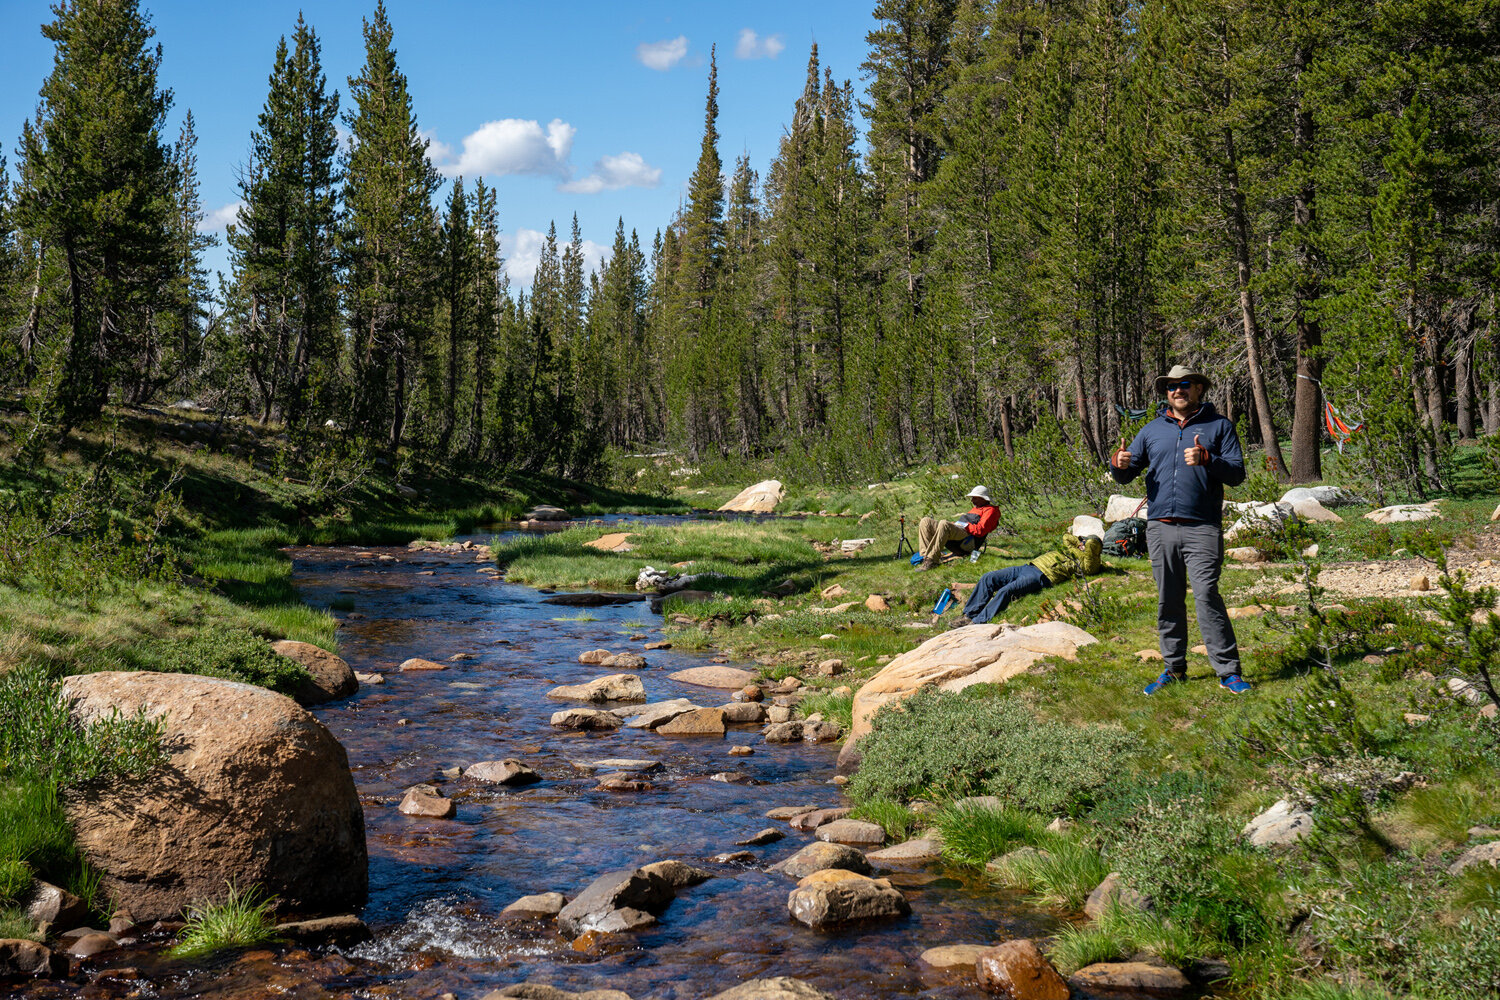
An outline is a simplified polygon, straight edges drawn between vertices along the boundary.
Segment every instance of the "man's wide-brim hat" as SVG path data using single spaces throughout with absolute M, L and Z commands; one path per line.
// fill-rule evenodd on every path
M 966 495 L 970 498 L 981 498 L 987 502 L 992 502 L 988 489 L 982 485 L 977 485 Z
M 1157 377 L 1155 384 L 1156 393 L 1165 393 L 1168 384 L 1187 379 L 1199 382 L 1206 390 L 1212 387 L 1211 381 L 1201 373 L 1194 369 L 1181 365 L 1174 365 L 1167 375 Z

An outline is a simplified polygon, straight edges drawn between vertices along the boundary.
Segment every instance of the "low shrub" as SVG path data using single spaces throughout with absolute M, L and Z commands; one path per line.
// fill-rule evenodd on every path
M 179 637 L 164 646 L 155 668 L 228 679 L 267 688 L 290 696 L 312 678 L 301 664 L 272 650 L 267 640 L 246 629 L 220 626 L 196 631 Z
M 1203 798 L 1186 797 L 1168 800 L 1148 800 L 1135 816 L 1113 829 L 1106 856 L 1130 887 L 1152 899 L 1156 910 L 1184 926 L 1194 926 L 1213 937 L 1236 943 L 1256 941 L 1270 930 L 1269 897 L 1280 888 L 1265 861 L 1241 847 L 1234 825 L 1227 819 L 1211 812 Z
M 231 948 L 252 946 L 275 938 L 275 927 L 272 912 L 274 902 L 254 889 L 242 891 L 231 883 L 223 900 L 203 903 L 190 908 L 187 923 L 171 953 L 177 957 L 200 957 Z
M 955 864 L 972 867 L 981 867 L 997 857 L 1021 846 L 1040 844 L 1046 837 L 1042 820 L 1034 814 L 1015 809 L 990 807 L 978 804 L 965 803 L 951 806 L 941 811 L 936 818 L 936 825 L 943 835 L 943 857 Z
M 954 693 L 928 688 L 875 714 L 872 731 L 860 741 L 861 768 L 847 788 L 857 802 L 877 798 L 907 800 L 924 795 L 942 800 L 977 794 L 994 794 L 1013 806 L 1047 815 L 1075 815 L 1085 811 L 1104 788 L 1141 749 L 1140 739 L 1119 728 L 1095 725 L 1077 726 L 1037 719 L 1023 704 L 1010 698 L 992 696 L 993 688 L 981 685 Z
M 1484 909 L 1463 917 L 1454 927 L 1440 932 L 1424 943 L 1418 954 L 1412 976 L 1414 991 L 1417 996 L 1446 1000 L 1491 1000 L 1500 994 L 1500 909 Z

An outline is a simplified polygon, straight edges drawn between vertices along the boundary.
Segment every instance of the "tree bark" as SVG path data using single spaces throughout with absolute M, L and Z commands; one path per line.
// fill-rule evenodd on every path
M 1006 394 L 1001 401 L 999 417 L 1003 445 L 1006 456 L 1010 459 L 1014 458 L 1012 435 L 1011 396 Z
M 1294 196 L 1294 221 L 1298 232 L 1296 297 L 1294 315 L 1297 338 L 1296 371 L 1291 448 L 1290 478 L 1294 483 L 1321 480 L 1322 395 L 1320 380 L 1324 362 L 1319 353 L 1322 340 L 1321 324 L 1310 311 L 1320 295 L 1321 283 L 1308 233 L 1315 220 L 1316 190 L 1309 176 L 1307 163 L 1314 137 L 1315 125 L 1304 94 L 1299 93 L 1294 123 L 1294 147 L 1302 164 L 1304 181 Z M 1293 62 L 1298 82 L 1309 61 L 1310 53 L 1306 45 L 1298 45 Z
M 1468 329 L 1473 313 L 1465 312 L 1462 319 L 1463 335 L 1456 340 L 1454 354 L 1454 395 L 1456 406 L 1456 424 L 1461 441 L 1472 441 L 1475 437 L 1475 421 L 1474 417 L 1475 397 L 1472 374 L 1473 366 L 1474 340 Z

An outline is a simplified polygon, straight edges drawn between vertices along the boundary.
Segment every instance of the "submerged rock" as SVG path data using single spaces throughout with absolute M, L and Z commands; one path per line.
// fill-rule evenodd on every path
M 861 920 L 893 918 L 910 914 L 910 906 L 903 894 L 884 879 L 875 879 L 844 869 L 827 869 L 805 876 L 788 896 L 788 909 L 793 919 L 815 929 Z
M 976 972 L 980 986 L 989 991 L 1020 1000 L 1068 1000 L 1070 994 L 1069 987 L 1034 943 L 1028 939 L 1015 939 L 991 948 L 976 961 Z
M 666 880 L 675 890 L 700 884 L 714 877 L 713 873 L 678 860 L 668 859 L 643 866 L 640 870 L 649 875 L 658 876 Z
M 398 810 L 405 815 L 417 817 L 440 818 L 452 818 L 456 813 L 456 804 L 431 786 L 419 785 L 409 789 L 398 806 Z
M 573 700 L 597 703 L 612 702 L 641 702 L 646 700 L 644 685 L 637 675 L 623 673 L 603 676 L 580 685 L 565 685 L 554 688 L 547 693 L 548 698 L 563 700 Z
M 660 873 L 637 868 L 629 871 L 618 871 L 600 876 L 558 913 L 558 924 L 564 933 L 575 936 L 591 930 L 631 929 L 627 925 L 638 921 L 637 913 L 653 916 L 663 913 L 675 897 L 672 883 Z M 620 915 L 622 910 L 635 911 Z
M 550 719 L 550 725 L 556 728 L 583 730 L 603 730 L 619 728 L 622 722 L 621 718 L 615 713 L 596 709 L 582 708 L 571 708 L 554 713 Z
M 473 780 L 509 786 L 522 786 L 539 782 L 543 779 L 537 772 L 514 758 L 508 758 L 502 761 L 484 761 L 473 764 L 462 775 Z
M 1188 990 L 1192 986 L 1187 977 L 1175 968 L 1135 961 L 1098 963 L 1092 964 L 1078 970 L 1068 978 L 1071 983 L 1083 989 L 1173 991 Z
M 502 910 L 502 916 L 534 918 L 546 918 L 555 917 L 569 901 L 562 893 L 554 891 L 520 897 Z
M 862 874 L 869 874 L 872 868 L 861 851 L 845 845 L 818 841 L 807 845 L 788 858 L 772 866 L 770 870 L 780 872 L 799 879 L 818 871 L 836 869 L 852 871 Z
M 570 992 L 551 985 L 526 983 L 511 986 L 485 994 L 482 1000 L 509 1000 L 516 997 L 520 1000 L 631 1000 L 628 994 L 621 991 L 608 989 L 590 990 L 582 992 Z
M 337 916 L 284 923 L 276 926 L 276 935 L 304 945 L 348 947 L 369 940 L 372 936 L 369 927 L 357 916 L 348 914 Z
M 55 953 L 45 945 L 25 939 L 0 939 L 0 977 L 37 977 L 60 978 L 68 974 L 68 961 L 63 955 Z
M 957 944 L 930 948 L 921 954 L 920 960 L 937 968 L 963 969 L 972 973 L 979 958 L 994 946 L 986 944 Z
M 776 977 L 746 981 L 731 989 L 714 995 L 708 1000 L 837 1000 L 833 996 L 802 981 L 789 977 Z

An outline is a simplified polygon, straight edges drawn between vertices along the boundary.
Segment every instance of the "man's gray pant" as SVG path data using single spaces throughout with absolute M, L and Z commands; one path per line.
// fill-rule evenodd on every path
M 1188 647 L 1188 628 L 1185 595 L 1190 578 L 1195 601 L 1197 621 L 1210 661 L 1220 678 L 1241 673 L 1237 641 L 1223 600 L 1218 588 L 1223 556 L 1223 541 L 1220 526 L 1209 523 L 1169 523 L 1156 520 L 1147 520 L 1147 541 L 1153 573 L 1159 596 L 1158 619 L 1161 652 L 1167 669 L 1181 676 L 1185 673 Z

